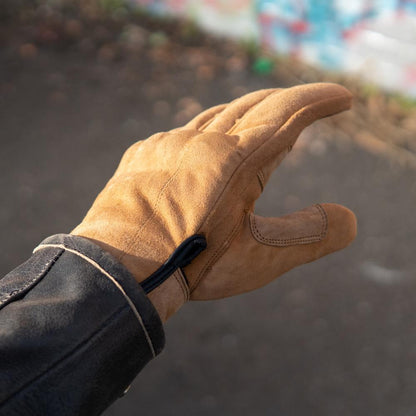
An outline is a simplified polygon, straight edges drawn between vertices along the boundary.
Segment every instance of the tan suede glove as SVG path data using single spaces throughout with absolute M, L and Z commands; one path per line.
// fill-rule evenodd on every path
M 83 221 L 72 233 L 93 240 L 127 267 L 139 283 L 146 281 L 146 290 L 164 322 L 188 299 L 197 300 L 222 298 L 253 290 L 265 285 L 292 268 L 343 248 L 353 240 L 356 234 L 356 220 L 354 214 L 344 207 L 333 204 L 316 205 L 280 218 L 264 218 L 253 214 L 255 204 L 272 172 L 291 149 L 301 131 L 315 120 L 349 109 L 352 95 L 340 85 L 319 83 L 283 89 L 260 90 L 246 95 L 228 104 L 216 106 L 202 113 L 182 128 L 158 134 L 132 145 L 125 153 L 117 170 L 97 199 Z M 204 248 L 204 237 L 208 247 L 185 267 L 164 263 L 184 240 L 196 234 L 200 234 L 185 247 L 185 252 L 194 250 L 195 255 Z

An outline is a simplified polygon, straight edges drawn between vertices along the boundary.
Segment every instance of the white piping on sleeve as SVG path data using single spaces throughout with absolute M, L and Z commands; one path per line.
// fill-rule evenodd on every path
M 93 260 L 81 253 L 75 250 L 68 248 L 61 244 L 42 244 L 33 249 L 33 254 L 39 250 L 50 247 L 55 248 L 60 248 L 72 253 L 80 257 L 89 263 L 97 269 L 111 281 L 117 288 L 122 294 L 132 310 L 134 314 L 138 320 L 144 332 L 147 341 L 151 350 L 154 359 L 156 357 L 155 350 L 153 344 L 145 326 L 142 318 L 131 299 L 128 296 L 121 285 L 117 281 L 114 277 L 113 277 L 106 271 L 97 263 Z

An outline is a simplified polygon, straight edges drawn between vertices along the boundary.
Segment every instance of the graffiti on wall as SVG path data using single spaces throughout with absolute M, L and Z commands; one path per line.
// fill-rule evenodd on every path
M 256 5 L 256 14 L 259 24 L 262 42 L 278 52 L 294 55 L 311 63 L 320 65 L 326 68 L 358 73 L 365 78 L 372 80 L 387 88 L 399 90 L 416 96 L 416 0 L 357 0 L 325 2 L 320 0 L 305 0 L 289 1 L 257 0 Z
M 356 73 L 389 89 L 398 90 L 416 97 L 416 0 L 336 0 L 329 2 L 321 0 L 146 0 L 129 0 L 134 3 L 149 10 L 153 13 L 181 15 L 194 20 L 206 30 L 228 36 L 254 39 L 279 53 L 292 55 L 311 63 L 326 68 Z

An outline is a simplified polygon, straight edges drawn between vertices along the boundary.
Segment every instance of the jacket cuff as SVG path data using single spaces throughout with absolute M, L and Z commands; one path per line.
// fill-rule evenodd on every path
M 165 340 L 162 322 L 156 310 L 144 291 L 124 265 L 120 263 L 109 253 L 86 238 L 67 234 L 58 234 L 49 237 L 42 241 L 33 251 L 33 254 L 41 250 L 53 248 L 60 248 L 78 257 L 93 266 L 97 271 L 117 288 L 118 292 L 122 294 L 125 300 L 129 305 L 139 324 L 148 343 L 152 358 L 156 357 L 162 350 L 165 344 Z
M 32 257 L 0 280 L 0 394 L 0 415 L 68 415 L 87 416 L 98 415 L 125 391 L 142 368 L 162 350 L 165 341 L 162 323 L 156 310 L 140 286 L 125 267 L 116 261 L 112 256 L 90 241 L 81 237 L 69 235 L 55 235 L 44 240 L 34 251 Z

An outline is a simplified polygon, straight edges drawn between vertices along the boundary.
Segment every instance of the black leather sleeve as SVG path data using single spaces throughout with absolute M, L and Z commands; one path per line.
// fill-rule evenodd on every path
M 30 259 L 0 280 L 0 416 L 43 415 L 98 415 L 124 392 L 141 369 L 160 352 L 164 345 L 164 336 L 162 324 L 156 311 L 144 292 L 127 270 L 107 253 L 86 239 L 69 235 L 56 235 L 44 240 Z

